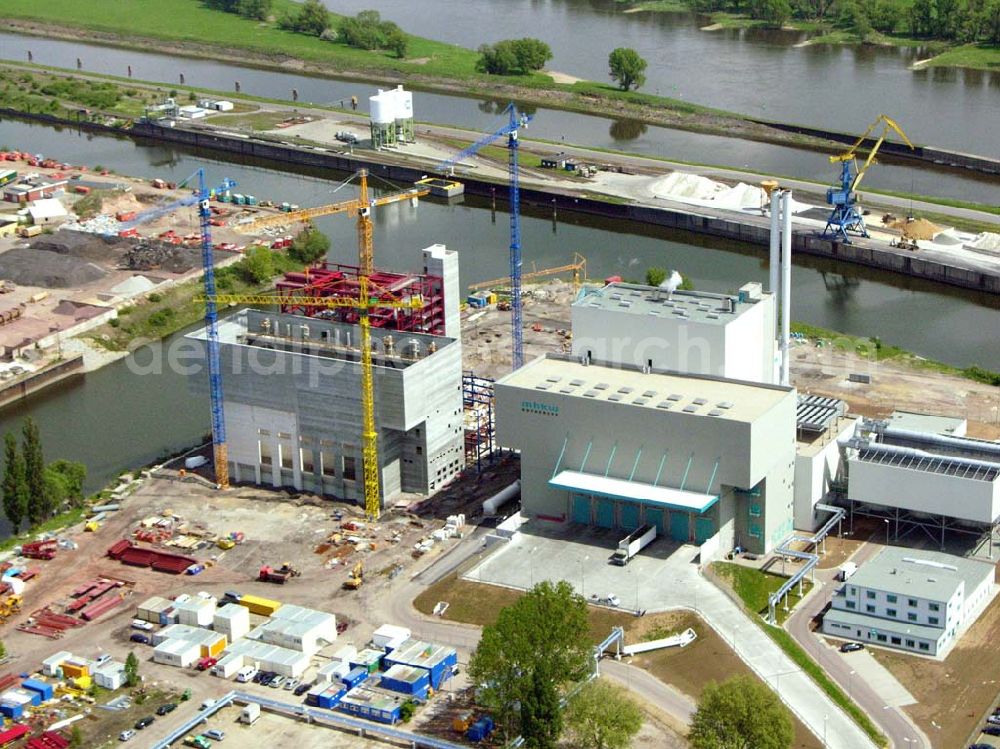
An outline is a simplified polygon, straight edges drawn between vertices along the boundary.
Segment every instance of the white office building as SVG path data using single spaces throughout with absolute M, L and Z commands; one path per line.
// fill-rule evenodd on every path
M 824 616 L 822 631 L 828 635 L 943 658 L 965 630 L 973 623 L 993 597 L 996 590 L 994 564 L 935 552 L 897 547 L 887 547 L 865 564 L 836 591 L 830 608 Z

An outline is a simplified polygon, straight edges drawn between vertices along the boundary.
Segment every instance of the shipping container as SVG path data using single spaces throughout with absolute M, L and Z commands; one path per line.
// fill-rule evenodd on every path
M 243 595 L 238 603 L 242 606 L 246 607 L 250 612 L 257 615 L 270 617 L 282 606 L 281 602 L 251 595 Z
M 384 689 L 409 695 L 422 699 L 425 699 L 430 688 L 430 676 L 426 670 L 408 666 L 394 665 L 387 670 L 382 676 L 379 686 Z
M 46 701 L 52 699 L 54 691 L 52 684 L 35 679 L 25 679 L 22 683 L 22 688 L 38 692 L 41 696 L 41 700 Z
M 366 667 L 357 667 L 352 669 L 349 673 L 342 677 L 342 681 L 350 690 L 365 681 L 370 675 Z
M 24 711 L 23 705 L 14 703 L 10 703 L 0 702 L 0 714 L 7 718 L 14 720 L 21 718 Z
M 24 725 L 15 725 L 7 729 L 0 732 L 0 747 L 4 747 L 9 745 L 21 738 L 31 733 L 31 727 Z

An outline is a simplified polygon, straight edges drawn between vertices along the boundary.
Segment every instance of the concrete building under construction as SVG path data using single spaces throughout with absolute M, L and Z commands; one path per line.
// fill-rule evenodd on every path
M 294 488 L 351 500 L 363 500 L 361 350 L 357 312 L 351 308 L 321 309 L 285 304 L 278 313 L 246 309 L 219 322 L 218 329 L 230 476 L 233 481 Z M 374 307 L 370 314 L 381 499 L 383 506 L 399 493 L 429 494 L 456 476 L 465 466 L 461 345 L 459 334 L 457 253 L 437 244 L 424 250 L 424 274 L 408 274 L 377 271 L 373 276 L 371 297 L 407 301 L 419 297 L 424 306 L 399 309 Z M 325 266 L 302 278 L 286 278 L 278 296 L 357 297 L 357 274 Z M 203 327 L 187 336 L 205 348 L 207 333 Z M 192 377 L 193 388 L 208 389 L 204 377 Z

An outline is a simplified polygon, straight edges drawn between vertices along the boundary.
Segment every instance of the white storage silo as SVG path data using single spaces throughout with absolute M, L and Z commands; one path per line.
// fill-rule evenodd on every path
M 411 142 L 415 141 L 414 132 L 413 105 L 413 93 L 405 90 L 401 84 L 392 93 L 394 93 L 396 137 L 399 142 Z
M 387 92 L 380 90 L 377 95 L 369 97 L 369 103 L 371 138 L 373 147 L 380 148 L 396 144 L 395 107 L 395 95 L 393 91 Z

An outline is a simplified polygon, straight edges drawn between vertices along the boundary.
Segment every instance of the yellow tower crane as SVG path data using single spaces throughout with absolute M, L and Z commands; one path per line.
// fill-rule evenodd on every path
M 578 288 L 581 282 L 587 280 L 587 273 L 586 269 L 587 261 L 582 254 L 574 252 L 574 262 L 566 265 L 523 273 L 521 278 L 525 281 L 555 275 L 567 272 L 572 272 L 574 286 Z M 477 290 L 509 285 L 510 281 L 509 277 L 505 277 L 488 281 L 484 281 L 469 285 L 469 289 Z
M 359 275 L 360 286 L 358 298 L 342 297 L 281 296 L 262 294 L 217 294 L 214 298 L 215 304 L 297 305 L 327 308 L 352 308 L 359 311 L 360 343 L 360 360 L 362 380 L 362 449 L 365 511 L 369 520 L 377 520 L 381 510 L 377 434 L 374 407 L 374 377 L 369 310 L 373 308 L 403 308 L 420 309 L 424 303 L 421 297 L 414 297 L 404 300 L 389 300 L 370 297 L 368 275 Z M 200 301 L 207 301 L 207 297 L 201 297 Z

